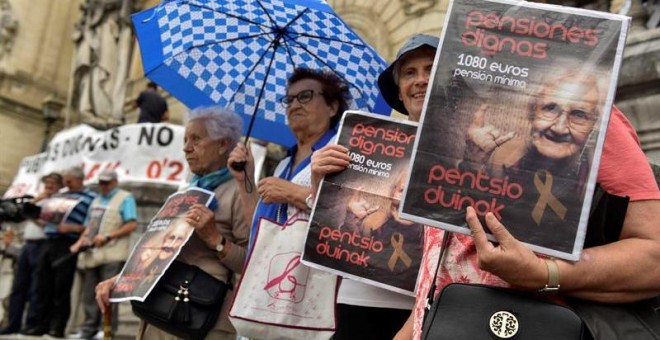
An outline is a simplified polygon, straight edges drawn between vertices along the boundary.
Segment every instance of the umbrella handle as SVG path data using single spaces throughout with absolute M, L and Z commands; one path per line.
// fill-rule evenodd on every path
M 244 181 L 245 189 L 247 193 L 252 193 L 253 189 L 252 182 L 251 184 L 250 176 L 247 172 L 246 169 L 247 161 L 236 161 L 238 162 L 233 162 L 229 164 L 230 167 L 236 171 L 242 171 L 245 173 L 245 177 Z

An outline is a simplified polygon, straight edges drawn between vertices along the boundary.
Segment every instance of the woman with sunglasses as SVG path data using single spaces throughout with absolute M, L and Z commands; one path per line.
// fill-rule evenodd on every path
M 300 68 L 296 68 L 288 80 L 287 93 L 280 100 L 286 111 L 288 124 L 297 142 L 289 149 L 287 156 L 278 165 L 273 176 L 262 179 L 258 183 L 256 191 L 248 192 L 249 185 L 239 185 L 241 198 L 247 219 L 252 219 L 251 235 L 255 235 L 259 220 L 263 217 L 282 223 L 295 213 L 302 211 L 302 217 L 306 217 L 310 209 L 307 203 L 310 196 L 310 161 L 312 153 L 329 143 L 336 134 L 336 127 L 343 112 L 349 107 L 350 95 L 348 88 L 344 82 L 332 72 Z M 244 173 L 254 173 L 254 162 L 245 145 L 239 143 L 230 155 L 229 162 L 247 162 L 245 172 L 235 170 L 230 168 L 233 176 L 240 184 L 246 180 Z M 249 250 L 251 249 L 254 241 L 251 237 Z

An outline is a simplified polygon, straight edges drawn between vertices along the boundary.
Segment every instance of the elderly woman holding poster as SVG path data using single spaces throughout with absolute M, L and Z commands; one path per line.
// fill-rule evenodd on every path
M 184 140 L 184 150 L 189 167 L 193 175 L 191 186 L 213 191 L 218 204 L 214 212 L 201 204 L 194 204 L 185 215 L 186 223 L 195 228 L 194 232 L 177 257 L 177 261 L 196 266 L 216 279 L 228 284 L 232 282 L 233 273 L 241 273 L 245 259 L 245 247 L 248 243 L 249 229 L 239 198 L 238 188 L 227 167 L 229 153 L 236 145 L 241 135 L 241 117 L 218 107 L 196 109 L 190 112 L 186 126 Z M 235 339 L 235 332 L 227 318 L 227 309 L 232 300 L 232 290 L 225 297 L 220 316 L 206 339 Z M 177 338 L 152 325 L 142 321 L 136 339 L 174 339 Z M 105 310 L 109 300 L 109 296 L 115 282 L 115 278 L 101 282 L 97 287 L 97 300 L 101 309 Z
M 531 291 L 558 291 L 563 295 L 587 300 L 614 304 L 641 300 L 659 295 L 660 270 L 658 266 L 660 238 L 653 228 L 654 212 L 660 210 L 660 192 L 633 129 L 622 113 L 614 106 L 608 128 L 597 179 L 604 191 L 611 194 L 630 198 L 620 235 L 610 243 L 585 249 L 581 261 L 575 263 L 559 260 L 546 260 L 538 256 L 514 237 L 492 213 L 487 215 L 485 221 L 498 243 L 494 245 L 487 240 L 484 230 L 473 208 L 467 208 L 467 220 L 474 237 L 453 233 L 448 240 L 447 258 L 440 267 L 437 278 L 434 274 L 444 233 L 438 229 L 426 228 L 424 257 L 418 283 L 415 307 L 409 319 L 398 333 L 396 339 L 420 339 L 426 298 L 433 281 L 437 283 L 436 294 L 451 282 L 466 282 L 500 286 L 514 286 Z M 552 127 L 533 135 L 538 148 L 553 143 L 563 143 L 557 130 L 570 128 L 569 120 L 573 120 L 573 129 L 578 121 L 568 115 L 580 114 L 559 104 L 540 106 L 557 113 L 544 121 L 553 122 Z M 335 146 L 320 150 L 312 161 L 312 173 L 315 179 L 332 172 L 344 169 L 350 161 L 343 148 Z M 511 133 L 490 131 L 490 140 L 472 140 L 475 146 L 479 146 L 487 153 L 497 148 L 507 148 L 504 144 L 513 142 Z M 550 270 L 558 272 L 558 283 L 550 281 Z M 537 112 L 533 116 L 538 120 L 550 115 Z M 401 86 L 400 97 L 406 94 Z M 561 147 L 554 147 L 554 151 L 562 151 Z M 580 137 L 573 132 L 571 138 Z M 398 72 L 400 78 L 406 72 Z
M 275 171 L 275 176 L 259 180 L 257 191 L 249 192 L 243 186 L 239 187 L 246 217 L 250 220 L 254 214 L 251 235 L 255 235 L 259 219 L 263 217 L 282 223 L 297 212 L 303 211 L 305 216 L 310 209 L 307 203 L 310 192 L 310 161 L 313 153 L 327 144 L 336 135 L 336 127 L 343 113 L 349 106 L 350 93 L 346 84 L 332 72 L 298 68 L 293 72 L 288 81 L 287 94 L 280 99 L 286 109 L 288 124 L 297 142 L 289 151 L 286 158 L 281 161 Z M 247 161 L 248 173 L 253 173 L 253 161 L 245 146 L 239 143 L 230 156 L 230 163 Z M 244 172 L 230 170 L 237 181 L 243 183 L 245 179 Z
M 407 320 L 414 303 L 413 298 L 353 280 L 344 279 L 340 287 L 338 301 L 338 320 L 337 331 L 334 338 L 338 340 L 359 338 L 380 339 L 391 339 Z M 404 114 L 408 115 L 408 119 L 415 122 L 419 121 L 423 106 L 433 64 L 434 56 L 440 40 L 436 37 L 422 34 L 418 34 L 406 41 L 397 54 L 396 60 L 379 77 L 379 87 L 385 99 L 391 107 Z M 328 145 L 312 157 L 312 185 L 317 188 L 322 177 L 328 174 L 344 170 L 350 163 L 348 149 L 341 145 Z M 393 217 L 389 221 L 398 221 L 398 202 L 394 202 L 396 211 L 387 213 Z M 369 225 L 369 220 L 374 219 L 375 214 L 364 218 L 363 225 Z M 368 229 L 380 229 L 382 222 L 377 225 Z M 406 221 L 399 221 L 404 224 L 413 223 Z

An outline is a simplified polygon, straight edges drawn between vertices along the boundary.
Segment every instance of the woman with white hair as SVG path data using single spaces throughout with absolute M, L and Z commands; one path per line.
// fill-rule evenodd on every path
M 240 273 L 243 267 L 249 235 L 249 228 L 240 203 L 237 185 L 227 168 L 228 155 L 240 139 L 242 119 L 234 113 L 218 107 L 194 109 L 189 113 L 184 136 L 184 151 L 187 162 L 192 173 L 191 186 L 215 192 L 216 208 L 212 210 L 201 204 L 194 204 L 184 216 L 187 223 L 194 227 L 195 231 L 183 248 L 175 260 L 183 263 L 196 266 L 217 279 L 227 284 L 231 283 L 233 273 Z M 208 339 L 235 339 L 235 332 L 227 318 L 227 310 L 232 299 L 233 292 L 229 289 L 223 304 L 221 313 L 215 325 L 206 337 Z M 142 320 L 136 339 L 174 339 L 178 338 Z M 97 300 L 102 310 L 108 305 L 109 294 L 113 287 L 115 278 L 99 283 L 97 287 Z

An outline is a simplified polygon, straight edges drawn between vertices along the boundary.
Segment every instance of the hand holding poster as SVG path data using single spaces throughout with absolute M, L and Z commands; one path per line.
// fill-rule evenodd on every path
M 472 205 L 481 219 L 488 213 L 493 213 L 514 236 L 538 252 L 576 261 L 581 253 L 599 161 L 615 90 L 629 18 L 612 14 L 525 2 L 455 0 L 449 7 L 441 45 L 436 56 L 429 93 L 417 135 L 410 179 L 402 206 L 402 216 L 418 222 L 465 234 L 471 233 L 465 224 L 465 208 Z
M 212 192 L 197 188 L 190 188 L 185 191 L 173 194 L 166 201 L 156 216 L 152 219 L 145 232 L 137 242 L 117 280 L 111 294 L 110 302 L 119 302 L 129 300 L 144 301 L 158 281 L 180 252 L 184 244 L 188 241 L 194 230 L 186 221 L 184 215 L 193 204 L 203 204 L 209 207 L 215 196 Z
M 413 123 L 395 120 L 378 115 L 347 111 L 343 118 L 337 143 L 346 146 L 350 151 L 351 162 L 346 170 L 325 177 L 320 186 L 316 207 L 312 213 L 303 258 L 305 264 L 340 275 L 409 295 L 413 292 L 420 265 L 423 239 L 423 226 L 399 218 L 398 205 L 408 173 L 407 169 L 417 127 Z

